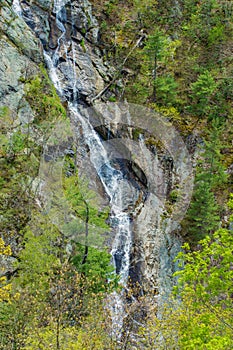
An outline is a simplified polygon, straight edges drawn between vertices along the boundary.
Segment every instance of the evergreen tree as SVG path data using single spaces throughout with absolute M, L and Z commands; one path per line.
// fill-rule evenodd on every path
M 187 213 L 188 226 L 186 231 L 188 235 L 189 239 L 196 242 L 216 229 L 220 220 L 218 213 L 218 207 L 216 203 L 215 197 L 211 187 L 211 178 L 208 173 L 201 173 L 196 176 L 196 181 L 194 189 L 194 193 L 192 199 L 190 207 Z
M 193 102 L 191 108 L 190 106 L 190 110 L 198 116 L 201 117 L 207 116 L 210 114 L 212 106 L 211 105 L 211 98 L 217 87 L 217 85 L 212 75 L 209 71 L 205 71 L 204 73 L 200 74 L 196 82 L 192 83 L 191 85 L 192 95 L 191 93 L 191 98 Z
M 187 214 L 188 225 L 187 232 L 191 239 L 198 240 L 217 229 L 219 224 L 220 218 L 219 214 L 220 210 L 217 204 L 215 197 L 214 190 L 222 188 L 227 181 L 227 176 L 225 168 L 222 163 L 222 157 L 221 153 L 222 145 L 220 138 L 222 128 L 219 125 L 218 120 L 213 120 L 211 130 L 209 131 L 208 140 L 205 141 L 204 151 L 200 153 L 200 158 L 198 163 L 197 172 L 193 196 L 191 204 Z
M 214 189 L 218 188 L 222 188 L 227 182 L 228 175 L 227 175 L 225 166 L 223 164 L 223 157 L 221 151 L 224 146 L 221 137 L 223 131 L 223 127 L 218 119 L 214 119 L 211 124 L 211 128 L 208 134 L 208 138 L 205 142 L 205 150 L 203 156 L 203 160 L 202 164 L 210 175 L 211 176 L 210 180 L 211 188 Z

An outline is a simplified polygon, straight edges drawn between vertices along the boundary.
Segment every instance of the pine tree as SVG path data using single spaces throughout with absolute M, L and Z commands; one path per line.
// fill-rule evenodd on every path
M 187 233 L 191 239 L 197 241 L 215 230 L 218 226 L 220 218 L 218 214 L 218 207 L 215 199 L 214 194 L 211 189 L 211 178 L 208 173 L 202 173 L 196 175 L 196 182 L 193 195 L 192 202 L 188 211 L 187 215 L 187 219 L 189 222 L 187 230 Z
M 210 114 L 211 112 L 211 98 L 217 87 L 217 84 L 214 79 L 212 75 L 209 71 L 205 71 L 204 73 L 200 74 L 196 82 L 192 83 L 191 86 L 192 93 L 191 96 L 190 96 L 193 102 L 191 107 L 190 108 L 193 113 L 200 117 L 204 117 Z
M 208 134 L 208 140 L 205 141 L 205 150 L 203 155 L 204 159 L 203 165 L 205 166 L 207 171 L 211 176 L 210 180 L 212 189 L 221 188 L 227 181 L 228 176 L 225 168 L 222 161 L 223 157 L 221 151 L 224 146 L 221 140 L 221 134 L 223 129 L 218 119 L 214 119 L 211 124 L 211 128 Z
M 198 163 L 196 179 L 192 201 L 187 214 L 187 219 L 189 223 L 187 230 L 188 235 L 196 240 L 200 239 L 217 229 L 220 219 L 218 206 L 215 198 L 214 191 L 221 188 L 227 182 L 227 175 L 222 161 L 222 157 L 221 153 L 222 145 L 220 138 L 222 128 L 219 124 L 218 120 L 213 120 L 211 129 L 209 132 L 208 138 L 205 142 L 204 150 L 200 154 L 200 158 Z

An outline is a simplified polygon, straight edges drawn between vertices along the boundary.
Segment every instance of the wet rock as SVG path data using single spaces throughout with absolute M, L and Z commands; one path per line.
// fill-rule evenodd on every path
M 146 145 L 133 135 L 133 131 L 119 127 L 124 112 L 127 126 L 127 117 L 129 110 L 126 105 L 125 110 L 114 111 L 114 124 L 105 122 L 103 117 L 98 122 L 100 133 L 104 134 L 107 142 L 109 134 L 114 139 L 126 137 L 133 143 L 128 142 L 126 148 L 121 142 L 117 142 L 117 152 L 109 150 L 109 156 L 116 156 L 118 160 L 115 165 L 116 171 L 120 171 L 124 175 L 119 184 L 122 192 L 116 202 L 121 202 L 120 207 L 134 219 L 133 228 L 133 234 L 134 242 L 131 254 L 131 264 L 130 275 L 133 281 L 143 284 L 143 290 L 154 290 L 155 294 L 171 290 L 172 275 L 176 268 L 173 259 L 180 249 L 181 241 L 173 232 L 179 229 L 178 222 L 170 220 L 166 200 L 170 192 L 185 174 L 186 170 L 180 162 L 174 166 L 173 160 L 166 151 L 158 150 L 154 144 L 154 151 L 150 152 Z M 37 0 L 31 4 L 23 1 L 23 18 L 33 30 L 41 41 L 48 55 L 52 58 L 61 90 L 68 101 L 78 101 L 83 104 L 89 99 L 97 95 L 112 79 L 115 74 L 115 70 L 104 63 L 98 46 L 98 24 L 91 11 L 91 5 L 87 0 L 67 1 L 55 2 L 55 7 L 47 0 Z M 30 109 L 24 101 L 22 110 L 21 102 L 23 98 L 23 87 L 18 79 L 22 73 L 23 65 L 27 63 L 33 71 L 32 57 L 37 62 L 42 62 L 41 49 L 38 41 L 21 19 L 17 18 L 7 6 L 3 6 L 4 20 L 0 20 L 0 28 L 5 32 L 4 46 L 4 56 L 7 56 L 7 45 L 9 39 L 16 45 L 21 42 L 23 57 L 20 56 L 18 49 L 9 54 L 9 63 L 3 61 L 3 76 L 7 75 L 8 69 L 12 71 L 5 80 L 2 87 L 2 96 L 6 96 L 4 103 L 10 102 L 15 111 L 21 106 L 21 118 L 29 117 Z M 80 121 L 73 117 L 77 136 L 80 131 L 77 143 L 80 147 L 77 161 L 79 166 L 84 163 L 89 151 L 79 127 Z M 100 195 L 107 197 L 102 184 L 91 175 L 91 186 L 99 191 Z M 115 258 L 119 270 L 124 257 L 118 253 Z M 95 117 L 88 114 L 89 120 L 94 123 Z M 118 161 L 124 158 L 132 162 Z M 18 62 L 13 69 L 13 61 Z M 25 43 L 22 37 L 26 34 Z M 136 134 L 140 134 L 140 130 L 136 130 Z M 91 168 L 90 174 L 94 173 Z
M 49 10 L 51 6 L 51 1 L 49 0 L 34 0 L 35 3 L 44 10 Z
M 103 63 L 100 50 L 97 48 L 99 27 L 97 21 L 92 14 L 91 4 L 87 0 L 71 1 L 63 1 L 49 6 L 48 1 L 39 0 L 32 3 L 21 1 L 23 11 L 22 14 L 23 18 L 28 25 L 35 33 L 48 53 L 54 55 L 54 60 L 58 61 L 60 83 L 62 88 L 69 100 L 82 98 L 89 101 L 97 94 L 104 89 L 105 84 L 109 82 L 112 77 L 109 66 Z M 76 73 L 75 78 L 72 74 L 72 65 L 76 65 Z M 59 42 L 61 49 L 57 51 L 58 43 Z M 70 91 L 75 88 L 76 92 Z
M 98 22 L 92 14 L 92 8 L 90 2 L 85 0 L 80 0 L 76 1 L 72 1 L 71 4 L 73 10 L 72 13 L 72 22 L 75 27 L 83 34 L 87 40 L 94 44 L 97 44 L 98 40 L 99 30 Z
M 174 232 L 175 228 L 176 228 L 173 222 L 173 228 L 170 220 L 164 220 L 163 216 L 166 209 L 161 203 L 160 200 L 152 195 L 150 195 L 134 223 L 135 241 L 137 244 L 136 255 L 134 250 L 132 257 L 132 260 L 138 262 L 132 264 L 137 270 L 136 274 L 140 277 L 140 282 L 142 281 L 144 291 L 164 296 L 168 295 L 172 288 L 174 281 L 173 274 L 177 269 L 177 265 L 173 260 L 181 249 L 182 241 Z

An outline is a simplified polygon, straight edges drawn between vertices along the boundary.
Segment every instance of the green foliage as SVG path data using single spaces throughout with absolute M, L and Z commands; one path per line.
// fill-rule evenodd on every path
M 212 189 L 221 188 L 227 183 L 228 176 L 226 172 L 226 169 L 223 163 L 223 156 L 221 152 L 224 146 L 220 138 L 223 131 L 223 127 L 221 125 L 218 120 L 213 120 L 212 123 L 211 128 L 208 133 L 208 138 L 205 142 L 205 147 L 204 158 L 202 164 L 207 170 L 211 177 L 209 180 Z
M 191 319 L 184 318 L 181 331 L 183 332 L 181 339 L 182 348 L 192 349 L 194 344 L 204 349 L 210 349 L 212 348 L 221 349 L 225 348 L 229 350 L 232 346 L 232 334 L 233 328 L 232 319 L 232 280 L 233 274 L 231 268 L 233 235 L 231 231 L 224 229 L 220 229 L 213 234 L 212 240 L 208 237 L 199 242 L 200 249 L 194 252 L 190 251 L 189 245 L 185 243 L 184 248 L 187 253 L 181 252 L 177 257 L 184 268 L 175 274 L 179 277 L 177 291 L 187 307 L 188 304 L 191 311 Z
M 5 276 L 2 276 L 2 272 L 0 267 L 0 303 L 10 301 L 11 299 L 11 284 L 7 283 L 7 280 Z M 6 246 L 5 243 L 1 237 L 0 240 L 0 259 L 2 255 L 6 256 L 10 256 L 11 255 L 11 251 L 10 246 Z
M 211 177 L 205 173 L 201 173 L 196 176 L 196 181 L 193 195 L 191 204 L 189 209 L 187 213 L 188 226 L 186 230 L 188 236 L 191 240 L 196 242 L 205 236 L 209 234 L 215 230 L 218 226 L 220 218 L 218 214 L 218 207 L 213 193 L 211 187 L 210 181 Z
M 19 259 L 17 265 L 17 274 L 13 277 L 11 285 L 14 298 L 11 298 L 11 303 L 0 303 L 0 347 L 5 349 L 18 348 L 24 348 L 26 343 L 28 349 L 33 344 L 43 343 L 45 347 L 52 343 L 55 349 L 67 348 L 68 344 L 72 348 L 83 341 L 83 329 L 92 321 L 93 332 L 101 326 L 101 313 L 96 321 L 97 311 L 101 309 L 101 301 L 111 286 L 106 279 L 112 274 L 112 268 L 109 264 L 110 258 L 106 252 L 99 252 L 93 248 L 90 251 L 90 255 L 85 265 L 77 263 L 78 269 L 74 268 L 73 264 L 78 261 L 78 256 L 83 258 L 83 249 L 81 245 L 77 245 L 74 257 L 67 255 L 65 237 L 49 222 L 47 217 L 35 212 L 29 227 L 25 227 L 23 248 L 19 254 Z M 101 342 L 96 332 L 96 345 Z M 3 248 L 5 253 L 7 248 Z M 93 317 L 95 321 L 93 326 Z
M 15 282 L 24 288 L 30 287 L 31 292 L 39 290 L 41 291 L 48 288 L 48 282 L 54 269 L 59 267 L 59 263 L 58 254 L 59 250 L 57 246 L 61 238 L 59 233 L 53 225 L 49 223 L 47 219 L 38 213 L 35 213 L 36 215 L 35 219 L 30 222 L 30 227 L 25 227 L 23 234 L 24 239 L 22 243 L 24 248 L 18 255 L 19 261 L 17 265 L 17 268 L 20 272 Z
M 46 350 L 52 347 L 52 349 L 69 350 L 93 350 L 106 349 L 111 350 L 116 349 L 117 344 L 108 334 L 109 329 L 111 322 L 111 320 L 109 316 L 105 314 L 103 308 L 99 302 L 93 302 L 91 306 L 90 315 L 81 321 L 81 327 L 68 326 L 60 328 L 59 339 L 59 344 L 57 341 L 57 336 L 56 332 L 57 324 L 51 322 L 49 326 L 42 327 L 38 330 L 32 329 L 25 340 L 24 345 L 24 350 L 32 350 L 37 349 Z
M 8 304 L 0 304 L 0 317 L 1 321 L 0 332 L 0 343 L 2 347 L 7 349 L 14 348 L 20 348 L 23 343 L 23 337 L 26 331 L 25 326 L 32 323 L 34 318 L 39 314 L 43 318 L 46 296 L 48 292 L 49 280 L 51 278 L 52 270 L 55 267 L 56 257 L 52 243 L 54 239 L 51 226 L 45 223 L 43 217 L 39 217 L 38 213 L 31 223 L 31 227 L 25 228 L 24 248 L 19 254 L 19 259 L 15 267 L 17 270 L 17 274 L 13 279 L 11 283 L 12 287 L 12 293 L 17 296 Z
M 108 208 L 101 211 L 96 204 L 96 195 L 88 187 L 87 183 L 78 178 L 76 174 L 64 179 L 65 195 L 77 217 L 81 219 L 83 223 L 81 230 L 85 233 L 85 237 L 82 242 L 84 244 L 77 244 L 75 256 L 72 259 L 73 264 L 75 265 L 79 273 L 83 274 L 91 283 L 91 290 L 96 293 L 109 290 L 118 282 L 113 272 L 114 268 L 110 264 L 110 254 L 107 253 L 106 249 L 101 248 L 103 245 L 104 234 L 109 228 L 106 222 L 108 215 Z M 80 230 L 76 223 L 72 228 L 72 223 L 66 225 L 65 230 Z M 92 246 L 99 246 L 101 250 L 96 249 Z M 79 234 L 81 238 L 82 232 Z M 77 239 L 80 240 L 77 235 Z
M 232 261 L 232 253 L 233 235 L 231 230 L 223 229 L 219 229 L 213 234 L 211 238 L 208 236 L 199 242 L 199 249 L 194 251 L 190 249 L 189 244 L 185 243 L 183 247 L 183 251 L 178 254 L 176 261 L 178 261 L 180 268 L 174 275 L 178 280 L 177 284 L 174 289 L 174 294 L 167 299 L 159 308 L 159 313 L 150 313 L 146 326 L 141 329 L 141 334 L 142 343 L 146 349 L 153 349 L 157 347 L 160 349 L 202 349 L 231 350 L 233 345 L 233 317 L 232 308 L 233 304 L 232 299 L 233 288 L 232 284 L 233 272 L 231 267 Z
M 208 140 L 205 141 L 205 145 L 202 154 L 200 151 L 200 158 L 198 164 L 195 185 L 191 204 L 187 214 L 185 226 L 186 233 L 188 233 L 190 239 L 196 242 L 205 236 L 211 233 L 218 228 L 218 223 L 220 220 L 220 209 L 217 203 L 214 191 L 219 190 L 224 187 L 227 182 L 227 177 L 226 170 L 223 164 L 221 151 L 222 147 L 222 144 L 220 140 L 220 136 L 222 128 L 217 120 L 212 122 L 212 129 L 209 131 Z
M 191 84 L 191 87 L 192 93 L 191 97 L 193 101 L 192 110 L 195 113 L 199 116 L 204 116 L 209 114 L 211 110 L 211 98 L 217 87 L 217 85 L 213 77 L 210 72 L 206 71 L 198 77 L 197 81 Z
M 179 197 L 179 190 L 177 189 L 175 189 L 171 191 L 169 195 L 169 199 L 172 203 L 176 202 Z
M 159 106 L 163 105 L 170 106 L 176 101 L 176 92 L 177 84 L 174 79 L 172 69 L 171 71 L 171 66 L 176 50 L 181 43 L 177 40 L 171 40 L 163 31 L 156 27 L 153 32 L 145 40 L 145 44 L 138 56 L 140 55 L 141 63 L 139 74 L 135 77 L 135 81 L 133 84 L 133 89 L 137 89 L 137 93 L 136 98 L 138 98 L 138 93 L 142 96 L 141 102 L 147 101 L 156 102 Z
M 188 306 L 189 316 L 182 321 L 181 336 L 180 342 L 183 348 L 192 349 L 194 345 L 198 346 L 203 349 L 231 349 L 232 345 L 233 320 L 232 307 L 232 297 L 233 289 L 232 284 L 233 272 L 231 268 L 232 260 L 232 253 L 233 235 L 231 230 L 221 228 L 215 232 L 211 238 L 208 236 L 199 242 L 199 249 L 195 251 L 191 251 L 189 246 L 186 242 L 183 247 L 184 251 L 178 254 L 177 259 L 182 269 L 174 273 L 178 277 L 178 284 L 175 289 L 184 304 L 184 308 Z M 231 197 L 228 204 L 231 210 Z
M 54 124 L 56 122 L 60 119 L 66 119 L 66 111 L 61 102 L 59 97 L 56 92 L 55 88 L 52 84 L 45 69 L 41 66 L 41 72 L 40 76 L 33 77 L 33 78 L 26 82 L 26 98 L 32 108 L 35 115 L 33 123 L 38 127 L 42 128 L 43 132 L 50 130 Z
M 180 296 L 184 293 L 192 293 L 197 303 L 209 304 L 213 306 L 232 307 L 232 302 L 231 298 L 232 292 L 232 282 L 233 273 L 230 268 L 232 256 L 232 249 L 233 237 L 232 232 L 226 229 L 220 229 L 213 234 L 212 238 L 207 237 L 199 242 L 200 249 L 197 251 L 190 251 L 190 246 L 186 243 L 183 248 L 186 250 L 186 253 L 180 252 L 177 258 L 181 260 L 181 265 L 185 267 L 175 274 L 179 276 L 178 285 L 178 289 L 181 288 Z
M 156 94 L 156 98 L 158 105 L 162 105 L 169 106 L 173 105 L 175 103 L 176 99 L 177 91 L 176 93 L 177 85 L 177 84 L 174 79 L 171 75 L 165 75 L 157 78 L 155 82 Z
M 1 169 L 0 186 L 1 190 L 0 197 L 0 215 L 2 215 L 2 219 L 0 224 L 0 228 L 3 234 L 7 232 L 7 237 L 11 234 L 17 236 L 26 223 L 29 218 L 32 207 L 31 205 L 34 195 L 31 190 L 32 179 L 36 176 L 37 171 L 36 166 L 38 165 L 35 161 L 35 155 L 33 158 L 33 151 L 37 154 L 37 150 L 33 148 L 34 146 L 33 142 L 29 140 L 29 136 L 23 133 L 19 130 L 12 130 L 9 123 L 5 128 L 7 135 L 4 139 L 4 143 L 2 146 L 2 151 L 0 159 Z
M 233 209 L 233 193 L 231 193 L 230 196 L 230 198 L 228 202 L 228 206 L 232 211 Z
M 230 198 L 227 204 L 228 204 L 229 209 L 232 211 L 233 211 L 233 193 L 230 193 Z M 233 215 L 230 216 L 230 221 L 233 222 Z
M 153 61 L 155 56 L 156 56 L 157 60 L 164 60 L 164 58 L 167 54 L 166 49 L 168 46 L 168 39 L 164 34 L 162 31 L 157 28 L 156 28 L 153 33 L 149 36 L 148 36 L 146 44 L 144 50 L 145 50 L 147 54 L 149 59 L 152 57 L 152 61 Z
M 85 263 L 83 265 L 84 247 L 78 244 L 76 253 L 72 259 L 72 263 L 74 264 L 77 269 L 79 273 L 83 274 L 87 279 L 91 281 L 90 287 L 92 292 L 96 293 L 110 291 L 114 288 L 116 288 L 118 279 L 115 274 L 113 265 L 111 265 L 111 255 L 105 250 L 101 251 L 93 247 L 89 247 L 88 256 Z
M 93 225 L 97 228 L 107 229 L 110 227 L 106 223 L 107 217 L 108 219 L 109 210 L 108 208 L 104 210 L 99 210 L 96 194 L 88 188 L 88 185 L 86 181 L 79 178 L 78 179 L 78 175 L 74 175 L 64 179 L 64 188 L 66 197 L 71 205 L 77 216 L 85 221 L 87 214 L 87 207 L 89 214 L 88 222 Z
M 62 228 L 66 235 L 71 237 L 75 237 L 75 240 L 81 243 L 85 246 L 103 247 L 104 244 L 105 234 L 109 229 L 109 227 L 106 223 L 110 209 L 106 208 L 101 210 L 98 205 L 97 195 L 89 189 L 86 181 L 81 179 L 76 175 L 74 175 L 64 179 L 64 191 L 66 203 L 70 208 L 70 212 L 74 213 L 73 219 L 66 223 L 64 223 Z

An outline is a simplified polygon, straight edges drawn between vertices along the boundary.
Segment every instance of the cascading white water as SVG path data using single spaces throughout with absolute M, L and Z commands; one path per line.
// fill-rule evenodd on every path
M 131 240 L 130 219 L 128 214 L 124 210 L 122 200 L 122 188 L 121 184 L 123 184 L 125 180 L 122 173 L 111 166 L 108 157 L 108 155 L 98 135 L 89 122 L 81 115 L 76 106 L 70 104 L 70 109 L 76 116 L 80 120 L 85 137 L 90 150 L 90 158 L 108 195 L 110 199 L 111 211 L 111 221 L 116 229 L 116 234 L 111 253 L 116 271 L 120 276 L 120 282 L 124 285 L 126 284 L 129 272 L 129 271 Z
M 21 16 L 22 12 L 21 6 L 19 0 L 13 0 L 12 7 L 15 13 L 19 16 Z
M 75 65 L 71 62 L 75 62 L 75 57 L 69 57 L 66 49 L 67 45 L 64 41 L 65 33 L 65 27 L 62 21 L 66 19 L 61 14 L 65 15 L 64 6 L 67 1 L 63 0 L 63 7 L 61 1 L 55 1 L 54 6 L 54 11 L 56 14 L 56 22 L 58 27 L 62 33 L 58 40 L 58 46 L 55 52 L 50 57 L 49 64 L 51 79 L 61 95 L 63 95 L 60 86 L 58 75 L 56 72 L 57 55 L 62 46 L 65 48 L 66 58 L 72 71 L 71 76 L 72 81 L 70 84 L 73 88 L 73 102 L 69 104 L 69 108 L 81 123 L 84 136 L 90 151 L 90 158 L 107 193 L 110 199 L 111 213 L 111 222 L 113 223 L 116 234 L 111 251 L 112 259 L 116 271 L 120 278 L 120 283 L 125 287 L 129 276 L 130 254 L 132 240 L 130 226 L 130 219 L 128 214 L 123 211 L 121 183 L 125 181 L 121 172 L 113 168 L 110 164 L 107 153 L 98 135 L 88 120 L 80 113 L 76 99 L 78 95 L 78 91 L 76 87 Z M 112 296 L 113 303 L 111 303 L 112 317 L 117 337 L 121 333 L 121 329 L 123 324 L 124 304 L 121 295 L 114 293 Z M 48 53 L 45 53 L 48 62 Z M 74 54 L 74 50 L 71 50 L 71 54 Z
M 114 227 L 115 235 L 111 251 L 112 259 L 112 263 L 114 264 L 115 270 L 120 277 L 120 282 L 125 288 L 129 277 L 130 255 L 132 240 L 129 215 L 124 210 L 122 200 L 122 185 L 125 181 L 121 172 L 113 168 L 110 164 L 107 153 L 98 135 L 94 130 L 90 123 L 79 113 L 77 107 L 70 105 L 70 109 L 77 117 L 80 120 L 85 137 L 90 150 L 90 158 L 108 195 L 110 199 L 111 213 L 110 221 Z M 109 303 L 111 310 L 114 334 L 118 338 L 121 334 L 123 325 L 124 309 L 124 305 L 123 294 L 113 292 L 111 296 Z
M 89 148 L 91 161 L 95 168 L 107 194 L 110 198 L 111 214 L 110 220 L 114 229 L 115 235 L 111 251 L 112 259 L 116 271 L 120 278 L 120 283 L 124 286 L 126 286 L 129 274 L 130 256 L 132 241 L 130 219 L 129 215 L 125 210 L 122 199 L 124 183 L 126 182 L 121 171 L 115 169 L 110 163 L 107 152 L 100 138 L 86 117 L 80 112 L 77 100 L 78 94 L 75 66 L 75 51 L 73 48 L 73 41 L 67 42 L 66 35 L 66 26 L 65 28 L 66 14 L 65 6 L 68 0 L 55 0 L 53 10 L 56 17 L 56 23 L 57 27 L 61 33 L 57 40 L 57 46 L 55 50 L 44 50 L 44 57 L 49 71 L 50 77 L 60 96 L 67 99 L 67 91 L 64 91 L 64 82 L 59 78 L 58 63 L 59 57 L 64 56 L 69 70 L 69 85 L 72 89 L 70 101 L 68 101 L 68 107 L 75 117 L 81 124 L 85 140 Z M 123 298 L 120 294 L 114 293 L 111 298 L 111 305 L 113 322 L 115 330 L 115 335 L 119 336 L 123 324 L 124 306 Z M 13 0 L 13 8 L 18 15 L 22 15 L 22 10 L 20 6 L 19 0 Z M 68 50 L 70 46 L 72 49 Z
M 127 148 L 122 148 L 119 141 L 119 149 L 113 145 L 111 152 L 118 150 L 115 154 L 124 154 L 125 149 L 129 150 L 130 156 L 130 163 L 117 162 L 116 169 L 112 164 L 105 141 L 101 140 L 89 121 L 88 114 L 83 111 L 79 104 L 79 100 L 86 105 L 102 92 L 105 84 L 109 84 L 114 75 L 109 66 L 103 62 L 102 54 L 97 44 L 98 36 L 98 26 L 91 13 L 89 0 L 53 0 L 53 9 L 51 10 L 49 1 L 39 1 L 30 2 L 19 0 L 13 0 L 12 8 L 18 16 L 22 16 L 25 21 L 44 45 L 44 56 L 52 81 L 62 99 L 67 101 L 73 118 L 82 128 L 80 132 L 80 160 L 85 157 L 88 149 L 91 160 L 109 198 L 111 207 L 111 223 L 115 236 L 111 249 L 112 259 L 116 271 L 119 275 L 121 284 L 125 287 L 125 293 L 111 295 L 108 306 L 112 311 L 114 337 L 119 338 L 127 332 L 122 332 L 126 313 L 125 303 L 126 297 L 127 280 L 130 274 L 132 283 L 137 282 L 141 283 L 143 291 L 151 290 L 160 293 L 155 303 L 160 306 L 171 291 L 173 281 L 172 277 L 173 273 L 178 267 L 173 262 L 175 257 L 181 248 L 181 240 L 172 233 L 179 228 L 179 223 L 185 214 L 192 190 L 192 166 L 185 146 L 177 135 L 167 122 L 161 121 L 153 112 L 153 118 L 143 109 L 138 106 L 134 116 L 135 108 L 123 108 L 118 114 L 107 108 L 107 115 L 100 108 L 101 118 L 106 117 L 103 132 L 108 127 L 107 137 L 120 135 L 123 141 L 125 130 L 116 130 L 112 124 L 111 113 L 114 117 L 114 123 L 119 125 L 123 122 L 127 127 Z M 133 145 L 128 145 L 128 140 L 133 141 L 137 133 L 141 129 L 151 133 L 165 148 L 167 152 L 158 146 L 153 146 L 154 138 L 148 143 L 149 139 L 139 138 L 139 150 Z M 166 197 L 173 185 L 174 190 L 179 190 L 176 203 L 166 202 Z M 133 219 L 134 244 L 131 257 L 132 236 L 131 231 L 131 219 L 128 213 L 130 209 Z M 63 225 L 64 220 L 60 210 L 58 216 Z M 121 166 L 125 167 L 123 171 L 118 170 Z M 134 321 L 132 316 L 126 320 Z M 32 51 L 29 55 L 33 62 Z M 131 181 L 126 181 L 125 175 Z M 23 10 L 20 5 L 21 1 L 23 5 Z
M 72 61 L 75 61 L 75 57 L 69 57 L 66 49 L 66 58 L 73 70 L 73 74 L 71 74 L 71 79 L 73 79 L 73 95 L 74 103 L 69 103 L 69 107 L 81 123 L 86 142 L 90 150 L 90 158 L 110 199 L 112 221 L 117 228 L 117 232 L 111 252 L 116 270 L 120 277 L 120 282 L 125 285 L 128 277 L 130 256 L 131 239 L 130 224 L 130 219 L 127 213 L 123 212 L 121 200 L 121 182 L 125 181 L 121 172 L 113 168 L 110 164 L 107 153 L 98 135 L 87 119 L 82 116 L 78 108 L 78 104 L 75 100 L 75 96 L 78 96 L 78 92 L 76 88 L 75 80 L 76 76 Z M 51 74 L 51 77 L 56 87 L 59 87 L 59 94 L 63 93 L 60 87 L 58 75 L 56 72 L 56 66 L 58 53 L 62 46 L 66 48 L 68 46 L 65 42 L 65 25 L 61 22 L 66 20 L 61 14 L 65 15 L 64 7 L 68 0 L 63 1 L 59 0 L 54 2 L 54 11 L 57 15 L 56 22 L 62 33 L 58 40 L 58 46 L 54 53 L 51 53 L 49 66 Z M 47 60 L 48 62 L 48 53 L 45 53 Z

